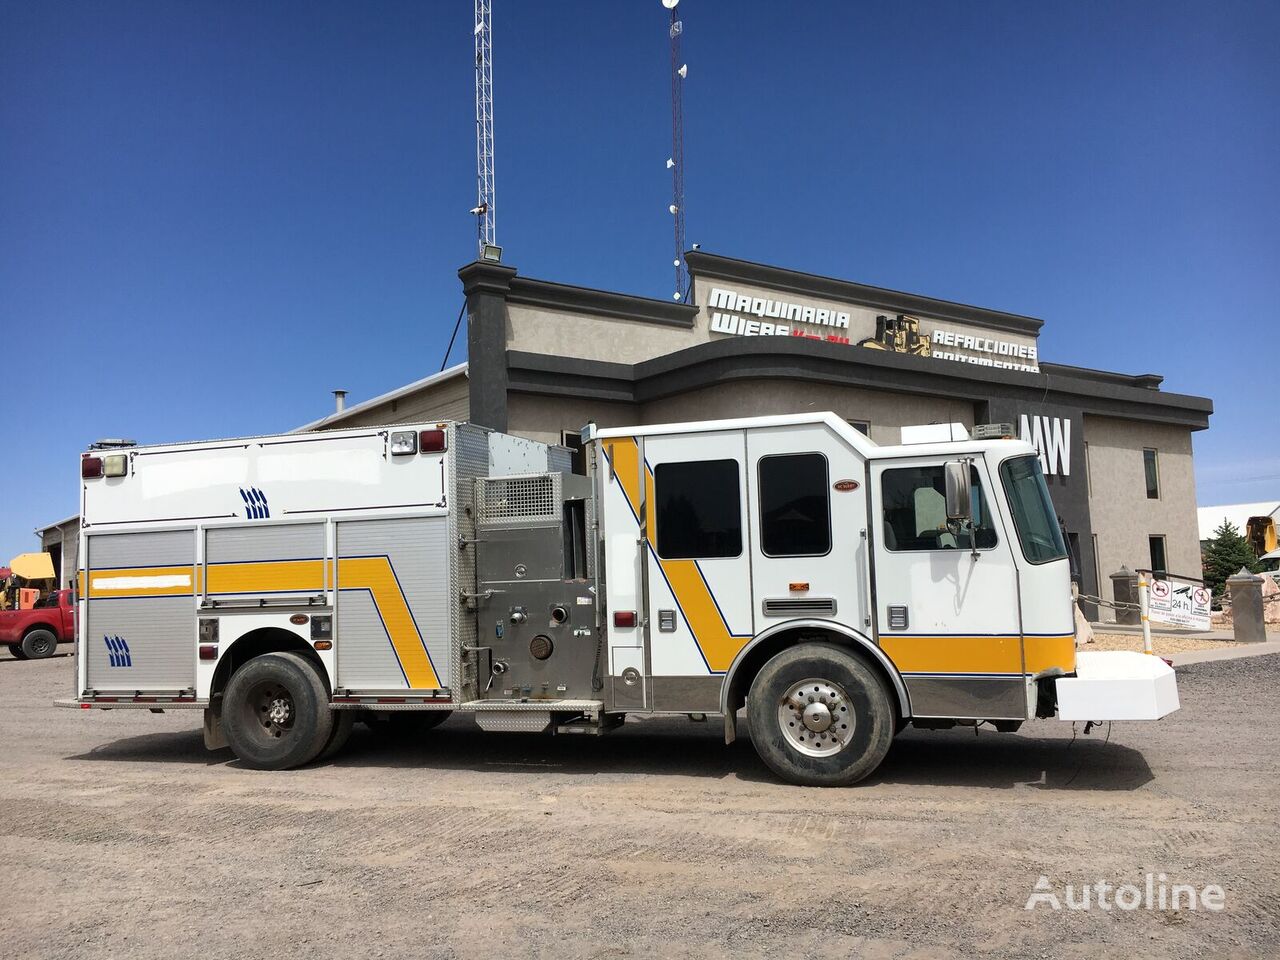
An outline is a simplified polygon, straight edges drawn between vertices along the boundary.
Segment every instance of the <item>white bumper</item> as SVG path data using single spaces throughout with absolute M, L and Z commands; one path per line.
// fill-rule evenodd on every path
M 1059 719 L 1072 721 L 1157 720 L 1177 710 L 1179 703 L 1174 670 L 1157 656 L 1128 651 L 1078 652 L 1076 676 L 1056 679 Z

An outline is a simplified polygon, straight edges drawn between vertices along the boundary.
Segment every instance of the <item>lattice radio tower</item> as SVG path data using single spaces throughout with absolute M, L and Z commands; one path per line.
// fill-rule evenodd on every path
M 477 166 L 477 205 L 471 212 L 476 215 L 478 253 L 483 257 L 485 245 L 496 245 L 496 221 L 494 171 L 494 138 L 492 60 L 492 23 L 491 0 L 475 0 L 474 4 L 476 152 Z
M 687 295 L 688 275 L 684 260 L 685 244 L 685 208 L 683 166 L 683 134 L 682 83 L 687 74 L 687 66 L 681 58 L 681 40 L 683 25 L 675 10 L 681 0 L 660 0 L 670 14 L 669 31 L 670 49 L 672 128 L 672 153 L 666 162 L 672 173 L 672 202 L 669 208 L 674 224 L 674 258 L 675 288 L 673 299 L 680 301 Z

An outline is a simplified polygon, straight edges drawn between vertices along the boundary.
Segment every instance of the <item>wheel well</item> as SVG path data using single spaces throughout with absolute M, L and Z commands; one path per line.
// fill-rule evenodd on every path
M 836 644 L 848 650 L 881 678 L 894 703 L 899 717 L 908 715 L 907 705 L 899 693 L 894 678 L 880 661 L 860 644 L 841 632 L 834 630 L 808 626 L 781 631 L 762 640 L 747 652 L 732 674 L 726 696 L 728 710 L 733 714 L 743 706 L 752 682 L 767 661 L 787 648 L 806 642 L 824 642 Z
M 52 633 L 57 641 L 58 637 L 58 630 L 51 624 L 43 622 L 28 624 L 22 635 L 23 640 L 32 633 L 38 630 L 43 630 Z
M 221 694 L 235 671 L 254 658 L 268 653 L 283 652 L 293 652 L 301 654 L 314 665 L 328 693 L 332 693 L 327 672 L 314 649 L 296 634 L 281 628 L 265 627 L 248 632 L 234 642 L 222 657 L 215 671 L 210 690 L 210 700 Z

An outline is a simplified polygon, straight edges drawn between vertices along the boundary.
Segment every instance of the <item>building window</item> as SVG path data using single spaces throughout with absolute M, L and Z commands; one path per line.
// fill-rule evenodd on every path
M 870 423 L 869 421 L 859 420 L 848 420 L 847 422 L 856 430 L 864 435 L 869 437 Z
M 831 547 L 831 530 L 828 469 L 826 457 L 818 453 L 765 456 L 758 463 L 759 481 L 761 548 L 764 554 L 771 557 L 818 556 L 827 554 Z
M 997 538 L 977 471 L 971 466 L 971 500 L 972 526 L 954 527 L 948 524 L 946 513 L 944 466 L 939 465 L 885 470 L 882 477 L 883 533 L 886 548 L 892 551 L 907 551 L 953 549 L 988 549 L 996 546 Z
M 659 464 L 655 469 L 657 544 L 658 554 L 664 559 L 702 559 L 736 557 L 742 553 L 742 523 L 738 460 L 727 459 Z
M 1144 448 L 1143 452 L 1146 493 L 1147 499 L 1160 499 L 1159 483 L 1158 454 L 1156 449 L 1150 448 Z
M 1149 546 L 1151 569 L 1154 574 L 1167 574 L 1166 551 L 1166 539 L 1164 535 L 1150 535 L 1149 540 Z

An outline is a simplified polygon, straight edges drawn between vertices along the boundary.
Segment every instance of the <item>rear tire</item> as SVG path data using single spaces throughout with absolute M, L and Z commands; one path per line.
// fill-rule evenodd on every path
M 334 722 L 327 691 L 316 670 L 307 659 L 297 653 L 271 653 L 254 658 L 235 672 L 227 686 L 223 701 L 222 722 L 227 741 L 238 758 L 247 766 L 254 769 L 280 770 L 300 766 L 314 759 L 329 744 Z
M 329 760 L 341 752 L 350 738 L 354 724 L 354 711 L 346 710 L 339 710 L 334 712 L 332 731 L 328 741 L 316 759 L 321 762 Z
M 15 659 L 22 660 L 26 660 L 27 658 L 21 647 L 21 643 L 8 644 L 8 650 Z
M 44 629 L 36 629 L 28 633 L 22 640 L 20 649 L 25 659 L 44 659 L 50 657 L 57 651 L 57 637 L 51 631 Z
M 887 753 L 896 730 L 892 697 L 878 675 L 859 658 L 842 647 L 826 643 L 808 643 L 789 648 L 767 662 L 752 683 L 746 705 L 752 742 L 759 756 L 774 773 L 792 783 L 809 786 L 844 786 L 858 782 L 875 770 Z

